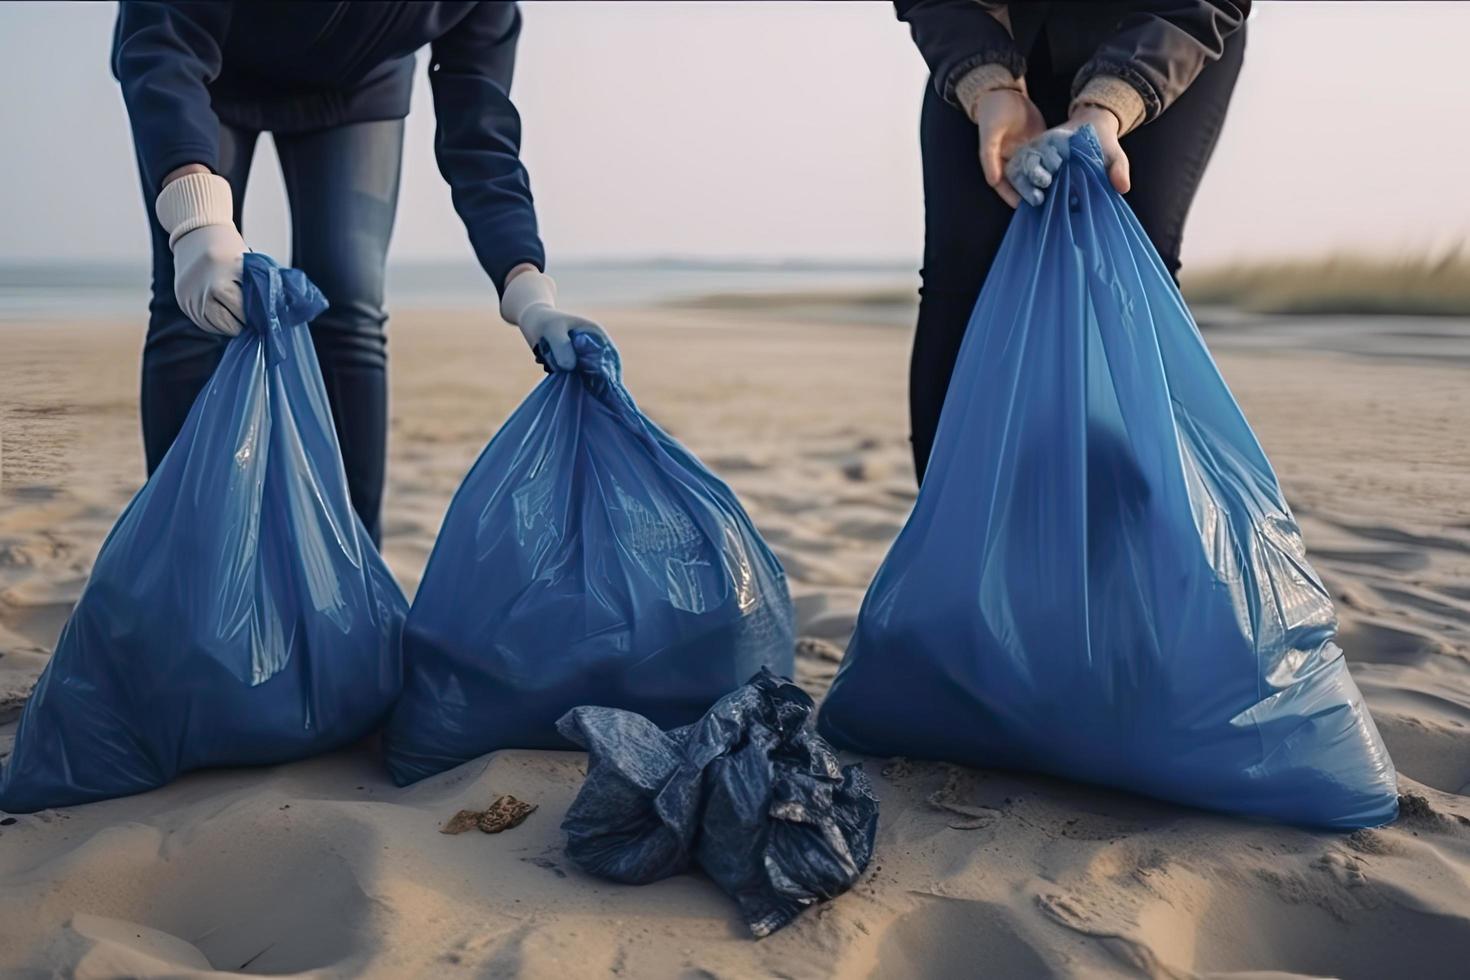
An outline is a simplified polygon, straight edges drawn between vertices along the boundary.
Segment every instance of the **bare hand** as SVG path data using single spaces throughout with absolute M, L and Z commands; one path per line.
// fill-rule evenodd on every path
M 979 158 L 986 181 L 1007 204 L 1015 209 L 1022 198 L 1006 177 L 1005 165 L 1015 152 L 1028 142 L 1040 136 L 1044 130 L 1044 122 L 1040 111 L 1024 92 L 1006 88 L 986 91 L 977 98 L 971 108 L 971 114 L 979 130 Z
M 1092 125 L 1102 149 L 1104 166 L 1113 186 L 1120 194 L 1127 193 L 1131 187 L 1129 161 L 1119 142 L 1120 123 L 1117 116 L 1109 110 L 1095 106 L 1079 105 L 1064 128 L 1073 132 L 1085 125 Z

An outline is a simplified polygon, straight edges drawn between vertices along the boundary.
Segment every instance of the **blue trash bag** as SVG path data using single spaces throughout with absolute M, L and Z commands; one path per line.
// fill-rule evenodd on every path
M 407 602 L 353 510 L 325 390 L 307 324 L 327 303 L 305 275 L 254 253 L 244 256 L 245 330 L 231 342 L 165 458 L 120 517 L 99 551 L 92 574 L 21 717 L 14 750 L 0 780 L 0 810 L 27 812 L 144 792 L 198 767 L 279 764 L 362 738 L 380 724 L 401 685 L 400 640 Z
M 645 884 L 698 866 L 737 901 L 752 933 L 760 938 L 785 926 L 810 904 L 845 893 L 861 876 L 872 857 L 879 807 L 860 764 L 840 765 L 830 746 L 815 731 L 810 720 L 814 702 L 799 687 L 762 669 L 748 684 L 719 700 L 697 724 L 665 732 L 637 713 L 590 705 L 573 709 L 558 722 L 560 732 L 590 753 L 587 778 L 562 822 L 569 857 L 586 872 L 623 883 Z
M 576 371 L 553 373 L 535 388 L 486 447 L 453 499 L 409 615 L 404 634 L 405 687 L 385 734 L 386 761 L 394 779 L 402 786 L 500 748 L 570 748 L 556 730 L 557 718 L 575 706 L 591 703 L 636 710 L 664 728 L 687 724 L 765 665 L 786 674 L 793 670 L 794 615 L 783 571 L 728 487 L 640 412 L 622 383 L 618 353 L 604 338 L 579 332 L 572 338 L 579 362 Z
M 1307 562 L 1302 539 L 1266 457 L 1209 354 L 1183 300 L 1130 209 L 1108 183 L 1094 133 L 1086 128 L 1071 139 L 1069 156 L 1042 206 L 1018 209 L 971 317 L 916 506 L 867 593 L 850 647 L 820 713 L 819 729 L 835 743 L 857 750 L 1048 773 L 1206 808 L 1334 829 L 1381 825 L 1396 816 L 1396 778 L 1391 761 L 1334 639 L 1337 624 L 1329 594 Z

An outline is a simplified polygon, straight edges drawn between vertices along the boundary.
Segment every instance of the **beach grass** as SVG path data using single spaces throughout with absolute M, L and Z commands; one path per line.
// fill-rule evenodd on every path
M 1470 257 L 1458 248 L 1441 257 L 1415 256 L 1396 259 L 1371 258 L 1343 255 L 1320 258 L 1207 267 L 1196 273 L 1184 272 L 1183 292 L 1192 305 L 1230 307 L 1250 312 L 1273 314 L 1411 315 L 1470 316 Z
M 1470 316 L 1470 256 L 1458 249 L 1439 257 L 1372 258 L 1343 255 L 1314 258 L 1208 266 L 1183 273 L 1183 293 L 1194 307 L 1225 307 L 1253 313 L 1288 315 L 1407 315 Z M 870 288 L 769 292 L 722 292 L 675 300 L 668 305 L 689 309 L 774 313 L 820 318 L 839 317 L 846 311 L 865 319 L 878 318 L 908 323 L 919 298 L 913 285 L 881 283 Z
M 738 311 L 765 311 L 776 309 L 795 311 L 804 309 L 825 310 L 835 307 L 906 310 L 917 305 L 918 295 L 913 287 L 893 286 L 868 289 L 848 289 L 765 292 L 719 292 L 673 301 L 670 305 L 685 309 L 704 309 Z

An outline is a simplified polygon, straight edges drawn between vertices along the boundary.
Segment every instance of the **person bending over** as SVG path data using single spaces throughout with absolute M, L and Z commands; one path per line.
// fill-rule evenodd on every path
M 142 368 L 141 416 L 148 472 L 158 466 L 220 358 L 226 340 L 242 328 L 242 258 L 241 207 L 259 134 L 272 132 L 291 209 L 291 262 L 315 281 L 330 305 L 310 326 L 342 450 L 353 505 L 375 542 L 379 540 L 387 424 L 384 263 L 396 211 L 404 133 L 417 49 L 429 45 L 429 76 L 437 122 L 435 154 L 479 261 L 501 295 L 500 311 L 536 350 L 545 341 L 549 370 L 574 368 L 570 331 L 602 332 L 594 323 L 556 310 L 556 286 L 548 276 L 526 169 L 519 159 L 521 120 L 508 95 L 521 19 L 515 2 L 340 3 L 126 2 L 119 5 L 111 57 L 132 127 L 143 192 L 152 220 L 152 296 Z

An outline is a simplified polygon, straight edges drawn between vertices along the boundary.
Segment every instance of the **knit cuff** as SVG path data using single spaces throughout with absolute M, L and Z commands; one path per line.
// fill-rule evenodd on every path
M 184 235 L 197 228 L 209 225 L 233 225 L 234 215 L 232 193 L 228 180 L 215 174 L 195 172 L 179 177 L 164 187 L 155 202 L 155 212 L 161 225 L 168 234 L 170 248 Z
M 990 91 L 1001 89 L 1025 92 L 1024 81 L 1013 74 L 1007 66 L 997 63 L 985 63 L 972 68 L 959 79 L 954 88 L 955 100 L 973 121 L 976 115 L 975 106 L 981 96 Z
M 1077 93 L 1072 102 L 1072 111 L 1080 104 L 1096 106 L 1112 112 L 1119 120 L 1119 136 L 1128 133 L 1144 121 L 1146 108 L 1143 97 L 1135 87 L 1117 76 L 1099 74 L 1091 77 Z

